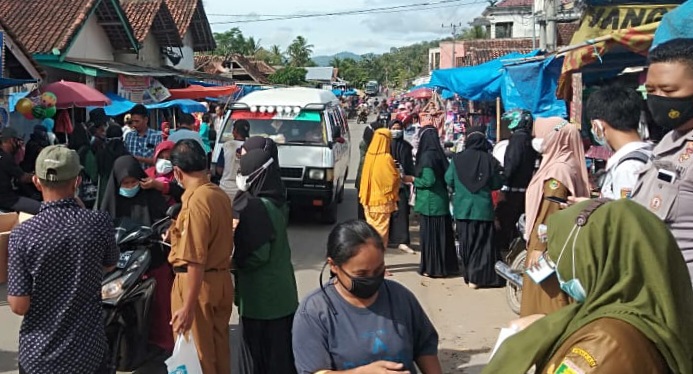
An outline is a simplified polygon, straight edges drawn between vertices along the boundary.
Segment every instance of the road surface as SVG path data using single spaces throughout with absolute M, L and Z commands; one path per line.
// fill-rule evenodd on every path
M 440 334 L 440 355 L 444 373 L 479 373 L 485 363 L 498 335 L 499 328 L 515 317 L 509 309 L 502 289 L 480 290 L 470 290 L 460 278 L 444 279 L 430 279 L 419 276 L 416 272 L 420 255 L 403 253 L 395 249 L 389 249 L 386 258 L 388 269 L 394 274 L 390 279 L 402 283 L 416 295 Z M 289 233 L 300 298 L 318 287 L 319 276 L 325 257 L 327 236 L 332 226 L 318 223 L 309 216 L 293 218 Z M 0 373 L 17 373 L 17 355 L 18 335 L 21 318 L 12 314 L 6 301 L 6 284 L 0 287 Z M 358 144 L 365 125 L 358 125 L 351 121 L 352 145 L 350 174 L 344 201 L 339 208 L 339 221 L 356 218 L 356 208 L 357 198 L 353 180 L 358 166 Z M 232 344 L 237 340 L 237 314 L 235 311 L 231 322 Z M 417 227 L 412 226 L 413 248 L 417 249 L 418 236 Z

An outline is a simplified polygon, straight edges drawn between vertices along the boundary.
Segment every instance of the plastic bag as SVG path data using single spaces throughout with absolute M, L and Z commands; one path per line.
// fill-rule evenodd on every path
M 173 352 L 170 358 L 165 361 L 168 374 L 203 374 L 197 351 L 194 339 L 191 333 L 188 339 L 183 334 L 179 334 L 175 344 Z

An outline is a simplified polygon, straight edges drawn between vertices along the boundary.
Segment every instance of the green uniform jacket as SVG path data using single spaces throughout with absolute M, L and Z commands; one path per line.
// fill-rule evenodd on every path
M 446 184 L 442 177 L 437 178 L 432 168 L 423 168 L 421 175 L 415 178 L 414 185 L 416 188 L 416 198 L 414 210 L 420 214 L 428 216 L 444 216 L 450 214 L 449 205 L 449 199 Z
M 488 185 L 484 187 L 475 193 L 471 193 L 461 181 L 457 177 L 455 163 L 451 163 L 445 175 L 445 179 L 448 185 L 454 188 L 453 203 L 453 213 L 456 220 L 494 221 L 494 208 L 491 193 L 492 190 L 496 190 L 501 188 L 503 184 L 502 176 L 498 173 L 490 180 Z
M 291 262 L 291 251 L 287 234 L 287 215 L 285 214 L 286 206 L 281 209 L 268 200 L 261 199 L 271 219 L 275 232 L 275 239 L 252 252 L 245 262 L 244 267 L 236 270 L 235 275 L 236 302 L 240 316 L 249 318 L 265 320 L 277 319 L 294 314 L 298 306 L 298 298 L 297 289 L 293 266 Z

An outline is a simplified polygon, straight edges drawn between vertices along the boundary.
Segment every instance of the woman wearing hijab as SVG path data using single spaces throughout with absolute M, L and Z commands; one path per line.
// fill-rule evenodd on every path
M 491 191 L 501 189 L 503 181 L 501 174 L 502 168 L 500 164 L 489 152 L 491 147 L 484 133 L 484 127 L 470 128 L 465 141 L 465 150 L 460 153 L 456 153 L 451 164 L 446 173 L 445 178 L 448 185 L 454 189 L 453 205 L 454 217 L 456 221 L 457 236 L 460 247 L 460 256 L 463 266 L 464 280 L 470 288 L 475 289 L 481 287 L 499 287 L 505 284 L 504 280 L 495 272 L 495 263 L 501 258 L 494 245 L 494 210 Z
M 104 193 L 116 159 L 129 153 L 123 141 L 123 132 L 121 127 L 117 125 L 110 125 L 106 131 L 106 145 L 96 155 L 98 175 L 99 173 L 98 186 L 99 200 L 103 200 Z
M 42 125 L 36 125 L 28 141 L 25 146 L 25 155 L 20 165 L 25 172 L 32 173 L 35 171 L 35 166 L 36 160 L 42 149 L 52 144 L 51 143 L 48 135 L 48 131 L 46 127 Z
M 170 160 L 171 152 L 175 145 L 172 141 L 162 141 L 155 149 L 154 159 L 156 160 L 155 166 L 150 167 L 145 170 L 147 177 L 141 181 L 141 187 L 145 189 L 153 189 L 158 191 L 166 197 L 170 206 L 181 201 L 183 190 L 175 183 L 175 179 L 173 171 L 173 166 Z
M 397 210 L 397 202 L 399 198 L 400 176 L 391 153 L 391 134 L 389 129 L 379 129 L 375 132 L 364 159 L 359 191 L 359 202 L 363 206 L 367 222 L 379 232 L 387 247 L 390 227 L 390 219 L 393 212 Z
M 650 373 L 657 374 L 680 373 L 693 373 L 693 292 L 686 267 L 675 240 L 665 224 L 645 208 L 632 201 L 624 199 L 609 202 L 600 199 L 581 203 L 551 216 L 548 222 L 548 257 L 556 263 L 556 270 L 563 287 L 576 302 L 544 317 L 531 316 L 536 321 L 504 342 L 483 373 L 524 374 L 535 364 L 537 373 Z M 523 325 L 524 318 L 516 324 Z
M 419 268 L 419 274 L 430 277 L 444 277 L 459 274 L 459 266 L 455 249 L 454 236 L 449 206 L 449 198 L 444 177 L 449 165 L 440 141 L 436 128 L 432 126 L 422 128 L 416 162 L 415 176 L 408 176 L 403 180 L 414 184 L 416 191 L 415 211 L 421 215 L 420 224 L 420 234 L 421 260 Z
M 79 187 L 78 192 L 79 199 L 84 203 L 85 208 L 89 209 L 93 209 L 98 199 L 98 165 L 96 157 L 92 149 L 89 132 L 83 123 L 80 123 L 75 126 L 73 131 L 69 138 L 68 147 L 77 152 L 80 158 L 80 163 L 83 169 L 80 174 L 82 178 L 82 182 Z
M 396 246 L 402 251 L 408 253 L 415 253 L 410 247 L 409 217 L 410 209 L 409 203 L 410 195 L 409 185 L 401 183 L 399 191 L 399 199 L 397 205 L 397 211 L 393 212 L 390 221 L 390 230 L 389 241 L 392 246 Z M 391 125 L 392 140 L 391 149 L 391 154 L 403 175 L 414 175 L 414 169 L 413 148 L 404 138 L 404 131 L 402 123 L 398 121 L 394 121 Z
M 539 260 L 547 248 L 546 241 L 546 221 L 550 215 L 561 209 L 561 204 L 547 199 L 552 198 L 567 199 L 568 196 L 579 197 L 589 197 L 589 181 L 585 163 L 584 150 L 578 128 L 565 121 L 552 127 L 551 122 L 546 125 L 537 121 L 535 132 L 536 139 L 543 139 L 534 143 L 543 158 L 539 169 L 535 174 L 527 189 L 526 208 L 526 224 L 527 256 L 526 269 L 536 267 Z M 525 274 L 523 282 L 520 316 L 536 314 L 548 314 L 568 304 L 569 300 L 567 295 L 561 291 L 556 276 L 551 275 L 538 284 Z
M 235 251 L 233 257 L 235 268 L 236 303 L 242 323 L 244 351 L 250 355 L 252 362 L 245 362 L 246 372 L 257 374 L 295 374 L 291 340 L 293 317 L 298 305 L 297 289 L 291 258 L 291 250 L 287 234 L 287 207 L 279 170 L 274 165 L 275 161 L 270 154 L 260 149 L 247 151 L 240 159 L 240 171 L 237 183 L 239 191 L 233 207 L 240 219 L 234 234 Z
M 374 122 L 364 128 L 364 130 L 361 142 L 359 144 L 359 149 L 360 155 L 359 164 L 355 181 L 355 186 L 358 195 L 361 183 L 361 177 L 366 153 L 369 147 L 374 135 L 375 130 L 381 127 L 381 124 L 378 122 Z M 357 209 L 358 219 L 365 220 L 366 218 L 363 205 L 359 203 Z
M 160 191 L 142 189 L 139 182 L 147 176 L 136 159 L 130 155 L 118 157 L 114 163 L 100 209 L 108 213 L 114 218 L 127 218 L 139 224 L 150 226 L 157 221 L 166 217 L 168 205 Z M 163 250 L 158 248 L 151 249 L 152 261 L 147 276 L 152 277 L 157 281 L 151 309 L 151 323 L 149 339 L 150 343 L 169 355 L 174 348 L 173 333 L 169 324 L 171 317 L 170 296 L 174 278 L 172 270 L 166 259 L 167 255 Z

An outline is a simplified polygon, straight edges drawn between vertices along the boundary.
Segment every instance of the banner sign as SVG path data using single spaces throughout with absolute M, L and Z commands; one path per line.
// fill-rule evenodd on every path
M 661 21 L 662 17 L 671 10 L 678 6 L 674 4 L 666 5 L 650 5 L 641 4 L 637 5 L 605 6 L 590 7 L 585 10 L 578 30 L 573 36 L 570 44 L 577 44 L 609 34 L 619 30 L 637 27 Z
M 171 96 L 170 92 L 157 80 L 151 77 L 137 76 L 129 76 L 120 74 L 118 77 L 118 95 L 132 102 L 144 104 L 149 104 L 162 102 Z

